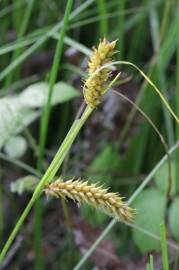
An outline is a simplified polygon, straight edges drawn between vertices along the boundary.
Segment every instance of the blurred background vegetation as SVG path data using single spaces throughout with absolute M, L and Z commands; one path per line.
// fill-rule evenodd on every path
M 82 87 L 88 60 L 92 47 L 98 44 L 100 38 L 106 37 L 110 41 L 117 39 L 117 47 L 116 60 L 130 61 L 138 66 L 149 76 L 169 102 L 179 117 L 179 0 L 110 0 L 74 0 L 63 45 L 63 52 L 59 64 L 56 83 L 53 89 L 47 133 L 45 137 L 45 149 L 41 153 L 40 125 L 48 93 L 50 77 L 55 50 L 61 28 L 67 1 L 0 0 L 0 27 L 1 31 L 0 46 L 0 213 L 0 248 L 2 248 L 8 236 L 30 198 L 32 190 L 49 164 L 69 129 L 83 100 Z M 111 91 L 104 98 L 104 102 L 94 112 L 83 128 L 72 147 L 58 175 L 62 175 L 65 179 L 79 177 L 111 187 L 111 190 L 129 198 L 163 156 L 166 154 L 157 134 L 142 115 L 126 101 Z M 131 227 L 118 223 L 113 228 L 106 239 L 101 242 L 93 254 L 81 269 L 145 269 L 151 252 L 153 256 L 155 269 L 162 269 L 161 244 L 158 238 L 160 234 L 160 224 L 163 220 L 166 225 L 170 269 L 179 269 L 178 258 L 179 244 L 179 150 L 172 157 L 172 190 L 170 200 L 166 199 L 168 168 L 165 162 L 155 174 L 150 183 L 137 197 L 133 204 L 137 211 L 135 222 Z M 38 207 L 32 210 L 5 259 L 3 269 L 62 269 L 73 269 L 78 262 L 103 231 L 109 222 L 110 218 L 89 207 L 78 208 L 74 203 L 48 199 L 43 196 Z M 170 148 L 176 143 L 179 137 L 179 128 L 157 95 L 142 77 L 133 68 L 121 65 L 112 70 L 113 77 L 121 70 L 121 81 L 114 88 L 134 102 L 149 116 L 160 131 Z M 39 166 L 39 155 L 41 159 Z

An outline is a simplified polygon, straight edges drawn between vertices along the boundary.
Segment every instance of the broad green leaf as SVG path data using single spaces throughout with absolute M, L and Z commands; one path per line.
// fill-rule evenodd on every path
M 159 190 L 166 194 L 168 186 L 168 164 L 165 162 L 159 169 L 156 173 L 154 177 L 154 180 Z M 175 161 L 172 161 L 171 167 L 172 173 L 172 185 L 171 194 L 174 195 L 176 194 L 178 190 L 177 186 L 179 186 L 179 185 L 177 185 L 176 181 L 178 181 L 176 175 L 176 165 Z
M 9 103 L 6 99 L 6 103 L 0 99 L 0 148 L 8 141 L 10 137 L 15 135 L 22 131 L 23 129 L 35 120 L 39 116 L 39 112 L 35 111 L 31 109 L 18 107 L 16 102 L 14 103 L 15 100 L 11 100 Z
M 40 115 L 40 111 L 35 110 L 35 108 L 41 108 L 45 103 L 47 99 L 48 88 L 48 84 L 44 82 L 40 82 L 42 83 L 37 83 L 30 86 L 25 89 L 21 94 L 7 97 L 3 98 L 0 98 L 0 149 L 10 137 L 15 135 L 23 130 L 27 126 L 31 123 Z M 52 105 L 55 105 L 59 103 L 65 102 L 79 95 L 77 91 L 71 86 L 63 82 L 61 82 L 56 84 L 54 90 L 52 98 Z
M 12 136 L 14 137 L 10 137 L 8 141 L 7 139 L 5 146 L 4 145 L 4 149 L 6 153 L 6 154 L 12 158 L 18 158 L 22 157 L 25 152 L 27 148 L 27 143 L 24 137 L 20 136 Z
M 177 240 L 178 242 L 179 240 L 179 197 L 176 197 L 174 201 L 172 203 L 169 210 L 169 222 L 171 231 L 173 235 Z
M 153 234 L 160 235 L 160 223 L 163 221 L 166 204 L 166 199 L 164 194 L 157 190 L 153 188 L 150 188 L 140 193 L 135 201 L 133 205 L 137 212 L 134 224 L 148 231 Z M 160 248 L 160 242 L 134 229 L 133 230 L 133 238 L 135 243 L 138 247 L 141 252 L 144 253 L 155 250 L 159 250 Z
M 19 99 L 20 102 L 23 106 L 33 108 L 37 108 L 42 107 L 46 104 L 47 100 L 48 92 L 48 83 L 44 82 L 40 82 L 31 85 L 24 90 L 22 94 L 20 94 Z M 65 102 L 75 97 L 79 96 L 79 94 L 75 88 L 74 88 L 70 85 L 64 82 L 60 82 L 56 84 L 55 85 L 53 91 L 52 99 L 51 104 L 54 105 Z
M 11 192 L 18 193 L 20 195 L 24 192 L 26 191 L 31 192 L 33 191 L 35 187 L 38 182 L 38 178 L 34 177 L 36 176 L 31 175 L 27 175 L 27 176 L 20 178 L 19 179 L 15 181 L 10 184 L 10 188 Z

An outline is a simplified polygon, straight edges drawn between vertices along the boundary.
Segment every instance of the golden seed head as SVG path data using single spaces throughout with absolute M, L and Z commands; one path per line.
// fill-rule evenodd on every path
M 110 193 L 105 189 L 100 186 L 96 186 L 95 184 L 89 184 L 88 182 L 84 182 L 79 179 L 75 180 L 69 180 L 64 182 L 60 179 L 48 185 L 45 189 L 46 195 L 51 195 L 57 197 L 62 197 L 65 199 L 69 198 L 79 203 L 83 203 L 83 202 L 87 203 L 98 210 L 100 210 L 112 217 L 119 219 L 126 222 L 133 222 L 134 210 L 127 205 L 119 195 L 118 193 Z
M 89 60 L 88 65 L 88 75 L 89 75 L 86 81 L 85 82 L 83 90 L 84 94 L 84 97 L 87 104 L 94 108 L 99 104 L 101 103 L 101 99 L 105 89 L 105 85 L 107 80 L 108 80 L 110 73 L 110 69 L 108 68 L 104 68 L 98 71 L 103 65 L 108 64 L 112 62 L 112 57 L 114 53 L 114 49 L 116 45 L 116 41 L 110 42 L 108 41 L 104 38 L 99 44 L 97 49 L 95 48 L 93 49 L 93 53 Z

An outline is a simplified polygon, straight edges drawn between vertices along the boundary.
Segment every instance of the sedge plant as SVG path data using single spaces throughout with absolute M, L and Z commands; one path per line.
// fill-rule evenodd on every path
M 82 114 L 81 117 L 75 120 L 61 145 L 47 170 L 37 186 L 30 200 L 10 235 L 4 247 L 1 252 L 0 257 L 0 263 L 2 263 L 5 256 L 12 243 L 23 223 L 28 214 L 33 206 L 35 202 L 40 196 L 44 189 L 44 187 L 47 191 L 47 186 L 53 179 L 61 165 L 64 159 L 74 140 L 78 134 L 80 130 L 90 115 L 97 106 L 101 103 L 103 94 L 109 89 L 116 80 L 118 76 L 107 86 L 107 82 L 110 76 L 110 67 L 107 67 L 101 70 L 99 70 L 103 65 L 107 64 L 112 63 L 112 57 L 114 53 L 114 49 L 116 45 L 116 41 L 110 42 L 109 43 L 105 38 L 102 42 L 101 40 L 97 49 L 94 48 L 93 54 L 90 58 L 88 66 L 88 77 L 84 83 L 84 97 L 87 105 Z M 99 206 L 106 212 L 110 212 L 114 203 L 114 212 L 119 209 L 121 214 L 124 210 L 123 216 L 129 217 L 128 220 L 132 219 L 133 214 L 131 210 L 123 201 L 117 194 L 110 193 L 106 193 L 106 191 L 98 187 L 99 192 L 101 196 L 98 200 Z M 107 201 L 105 207 L 100 201 L 101 197 Z M 90 187 L 91 191 L 95 187 Z M 88 193 L 88 197 L 90 197 L 89 192 Z M 90 202 L 93 200 L 89 200 Z
M 48 194 L 58 197 L 70 198 L 78 202 L 78 203 L 85 202 L 98 209 L 116 218 L 126 222 L 131 222 L 135 212 L 123 200 L 117 193 L 113 193 L 99 186 L 93 185 L 78 179 L 76 180 L 69 180 L 64 183 L 61 179 L 51 183 L 61 165 L 78 133 L 88 118 L 98 105 L 102 102 L 102 98 L 108 89 L 109 90 L 119 77 L 120 73 L 108 84 L 110 77 L 110 73 L 111 67 L 115 64 L 127 64 L 136 67 L 149 84 L 150 83 L 163 101 L 170 112 L 174 117 L 178 124 L 179 120 L 167 102 L 158 89 L 142 71 L 134 65 L 128 62 L 114 62 L 112 59 L 115 51 L 116 41 L 108 42 L 105 38 L 99 42 L 98 47 L 93 49 L 93 52 L 88 63 L 88 76 L 84 83 L 83 89 L 86 106 L 80 117 L 75 120 L 48 168 L 36 188 L 31 198 L 5 244 L 0 254 L 0 263 L 2 263 L 5 256 L 28 214 L 36 201 L 44 191 Z

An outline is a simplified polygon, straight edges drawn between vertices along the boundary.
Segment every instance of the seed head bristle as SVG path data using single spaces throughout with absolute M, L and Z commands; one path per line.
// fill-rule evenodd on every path
M 98 210 L 102 211 L 108 215 L 126 222 L 133 222 L 134 210 L 131 208 L 124 202 L 122 197 L 117 193 L 108 192 L 107 190 L 95 184 L 90 184 L 79 179 L 75 180 L 69 180 L 64 182 L 60 179 L 48 185 L 45 189 L 46 194 L 67 199 L 69 198 L 76 202 L 80 204 L 84 202 L 94 207 Z
M 108 80 L 110 73 L 110 69 L 105 67 L 97 72 L 97 70 L 101 68 L 103 65 L 108 64 L 112 62 L 112 57 L 114 53 L 114 49 L 116 45 L 116 41 L 110 42 L 108 41 L 104 38 L 99 44 L 97 49 L 95 48 L 93 49 L 93 53 L 89 60 L 88 65 L 88 75 L 89 75 L 84 84 L 83 93 L 84 91 L 84 96 L 86 103 L 91 106 L 90 107 L 94 108 L 101 103 L 101 98 L 104 93 L 106 81 Z

